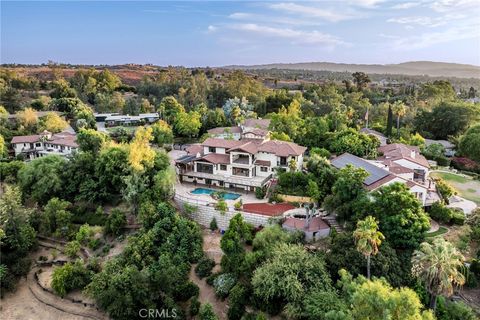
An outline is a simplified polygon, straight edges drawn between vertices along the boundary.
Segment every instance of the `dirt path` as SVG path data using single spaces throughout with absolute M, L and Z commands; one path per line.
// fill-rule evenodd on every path
M 214 311 L 220 319 L 227 319 L 227 314 L 228 306 L 227 299 L 223 301 L 215 296 L 214 288 L 206 283 L 206 279 L 200 279 L 194 272 L 195 265 L 193 265 L 190 272 L 189 278 L 193 282 L 200 288 L 199 296 L 199 300 L 202 304 L 209 303 L 213 306 Z M 213 272 L 219 271 L 221 258 L 223 254 L 220 248 L 220 243 L 221 235 L 217 233 L 213 233 L 207 229 L 203 229 L 203 249 L 207 256 L 216 262 Z

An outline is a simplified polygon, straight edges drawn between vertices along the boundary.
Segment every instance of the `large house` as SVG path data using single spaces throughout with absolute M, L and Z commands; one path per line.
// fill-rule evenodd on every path
M 159 113 L 144 113 L 137 116 L 128 115 L 110 114 L 99 114 L 95 115 L 96 119 L 104 119 L 105 123 L 105 126 L 109 127 L 116 126 L 135 126 L 142 125 L 148 123 L 153 123 L 159 120 Z
M 364 183 L 365 188 L 369 191 L 373 191 L 381 187 L 397 182 L 404 183 L 409 189 L 424 206 L 429 206 L 434 202 L 439 200 L 433 181 L 429 179 L 429 166 L 428 162 L 419 152 L 418 148 L 401 144 L 390 144 L 379 148 L 379 152 L 383 154 L 375 160 L 366 160 L 350 154 L 345 153 L 333 159 L 331 163 L 333 166 L 340 169 L 350 164 L 355 167 L 364 169 L 369 175 L 365 178 Z
M 289 171 L 293 164 L 297 170 L 301 170 L 303 163 L 303 155 L 306 148 L 290 142 L 257 138 L 242 138 L 238 140 L 232 140 L 221 138 L 209 138 L 201 144 L 193 145 L 186 149 L 188 154 L 176 160 L 177 173 L 182 181 L 228 188 L 239 188 L 252 191 L 257 187 L 263 187 L 269 182 L 277 170 Z
M 217 138 L 234 140 L 247 139 L 260 139 L 264 140 L 269 138 L 269 133 L 268 128 L 270 124 L 270 119 L 246 119 L 243 123 L 237 126 L 227 127 L 212 128 L 206 132 L 212 137 Z
M 12 138 L 11 144 L 16 156 L 23 155 L 26 160 L 30 160 L 47 155 L 53 154 L 63 156 L 69 156 L 78 149 L 78 145 L 76 142 L 76 135 L 68 132 L 64 132 L 53 134 L 47 131 L 45 131 L 40 134 L 36 135 L 20 136 L 16 136 Z

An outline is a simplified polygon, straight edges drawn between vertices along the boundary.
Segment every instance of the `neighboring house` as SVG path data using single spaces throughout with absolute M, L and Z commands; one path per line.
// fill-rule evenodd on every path
M 104 120 L 106 127 L 119 126 L 135 126 L 142 125 L 146 123 L 153 123 L 159 120 L 159 113 L 146 113 L 144 114 L 139 114 L 138 116 L 122 115 L 114 115 L 106 116 Z
M 407 167 L 403 167 L 395 162 L 381 162 L 373 160 L 366 160 L 350 154 L 349 153 L 345 153 L 331 160 L 331 165 L 339 169 L 343 168 L 350 164 L 355 167 L 364 169 L 368 174 L 364 181 L 365 188 L 369 191 L 373 191 L 384 186 L 397 182 L 406 184 L 407 187 L 424 206 L 428 206 L 439 199 L 434 187 L 430 180 L 426 184 L 415 180 L 414 175 L 415 171 L 412 169 Z
M 382 155 L 376 159 L 386 167 L 390 167 L 396 165 L 413 170 L 412 176 L 414 181 L 422 183 L 425 183 L 429 175 L 430 164 L 424 156 L 420 154 L 419 148 L 415 146 L 410 146 L 398 143 L 396 143 L 378 147 L 378 153 Z
M 180 177 L 181 181 L 198 183 L 227 188 L 239 188 L 252 191 L 257 187 L 263 187 L 270 181 L 277 169 L 288 171 L 291 163 L 295 163 L 297 170 L 301 170 L 303 165 L 303 155 L 306 148 L 291 142 L 272 140 L 252 139 L 230 140 L 219 138 L 209 138 L 201 144 L 191 145 L 186 149 L 187 155 L 176 160 L 177 173 Z
M 68 157 L 79 148 L 76 142 L 76 135 L 68 132 L 64 132 L 53 134 L 47 131 L 45 131 L 38 135 L 20 136 L 16 136 L 12 138 L 11 145 L 14 150 L 16 156 L 23 154 L 26 160 L 30 160 L 47 155 L 51 155 L 53 154 Z
M 376 137 L 380 142 L 380 146 L 385 146 L 387 143 L 387 137 L 383 134 L 375 130 L 368 128 L 364 128 L 360 129 L 360 132 Z
M 448 157 L 453 157 L 455 154 L 455 145 L 452 143 L 446 140 L 439 140 L 425 139 L 425 144 L 427 147 L 433 144 L 439 144 L 443 146 L 445 150 L 445 151 L 444 155 Z
M 270 124 L 270 119 L 246 119 L 242 124 L 237 126 L 227 127 L 214 128 L 207 131 L 207 132 L 211 137 L 225 139 L 233 140 L 250 139 L 260 139 L 265 140 L 269 138 L 269 133 L 268 128 Z
M 96 122 L 105 122 L 106 118 L 114 116 L 117 116 L 121 114 L 119 113 L 94 113 L 94 115 Z

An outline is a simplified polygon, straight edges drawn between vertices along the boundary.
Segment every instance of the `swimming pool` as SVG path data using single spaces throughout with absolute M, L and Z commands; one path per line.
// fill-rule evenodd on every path
M 207 195 L 210 195 L 216 191 L 211 189 L 205 188 L 197 188 L 191 191 L 192 194 L 202 195 L 203 194 Z M 241 195 L 240 194 L 225 192 L 223 195 L 223 199 L 226 200 L 234 200 L 238 199 Z

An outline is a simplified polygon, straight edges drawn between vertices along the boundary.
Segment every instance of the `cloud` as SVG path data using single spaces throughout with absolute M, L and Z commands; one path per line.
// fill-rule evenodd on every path
M 218 30 L 218 27 L 217 27 L 213 25 L 209 25 L 207 28 L 207 33 L 212 33 Z
M 440 26 L 445 24 L 447 22 L 442 18 L 434 18 L 423 16 L 414 16 L 410 17 L 392 18 L 391 18 L 386 21 L 388 22 L 402 24 L 426 26 L 431 27 L 435 27 Z
M 379 4 L 385 1 L 386 0 L 354 0 L 349 2 L 351 3 L 351 4 L 360 6 L 362 7 L 373 8 L 377 6 L 377 4 Z
M 416 7 L 420 5 L 422 3 L 418 2 L 407 2 L 403 3 L 397 4 L 391 7 L 393 9 L 401 10 L 404 9 L 408 9 Z
M 468 23 L 462 26 L 451 27 L 443 31 L 435 32 L 428 32 L 417 35 L 405 37 L 400 37 L 393 42 L 394 49 L 404 51 L 413 50 L 430 47 L 437 44 L 452 42 L 454 41 L 468 39 L 478 39 L 478 30 L 480 26 L 477 22 L 472 23 Z
M 323 44 L 332 47 L 339 45 L 348 45 L 347 43 L 338 38 L 338 37 L 315 30 L 311 31 L 297 30 L 289 28 L 279 28 L 251 23 L 247 23 L 245 24 L 234 24 L 229 26 L 230 29 L 262 37 L 273 39 L 284 39 L 289 40 L 293 43 L 298 44 Z
M 435 0 L 429 4 L 429 7 L 433 10 L 437 12 L 450 12 L 460 10 L 462 10 L 477 9 L 477 13 L 478 11 L 479 4 L 478 0 Z
M 308 17 L 313 17 L 323 19 L 332 22 L 336 22 L 350 19 L 355 18 L 351 15 L 342 13 L 331 10 L 319 8 L 311 6 L 300 5 L 293 3 L 276 3 L 268 6 L 273 9 L 282 11 L 291 14 L 299 14 Z

